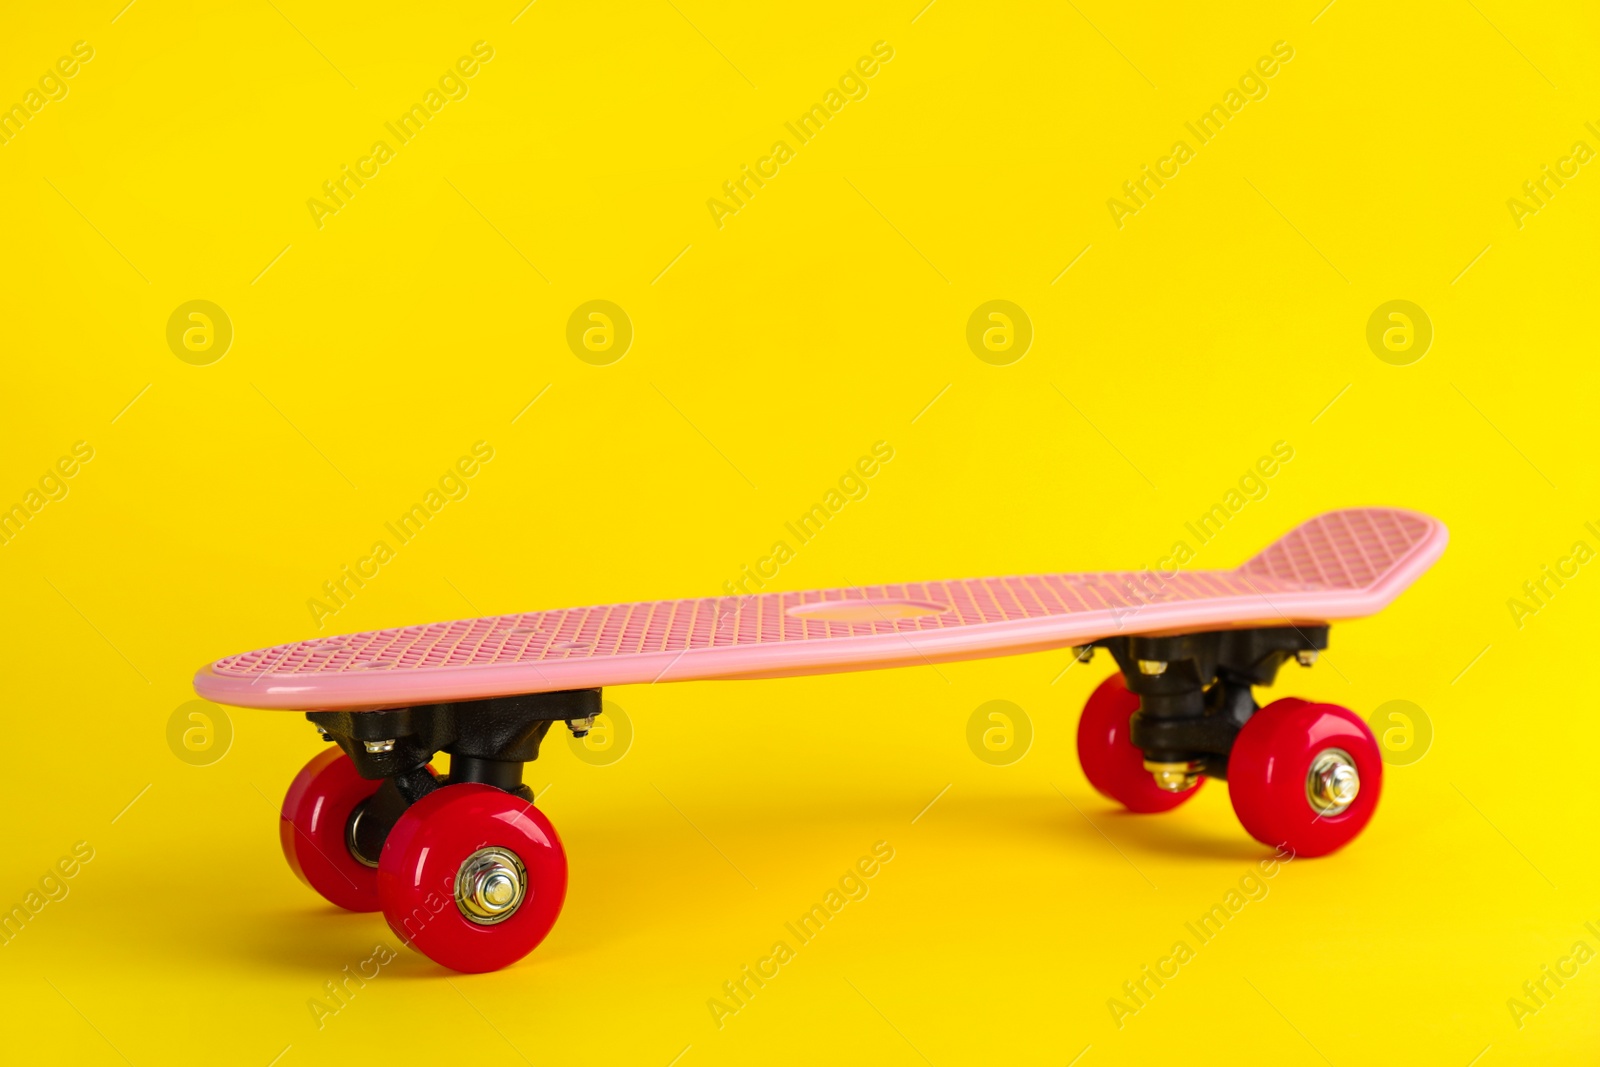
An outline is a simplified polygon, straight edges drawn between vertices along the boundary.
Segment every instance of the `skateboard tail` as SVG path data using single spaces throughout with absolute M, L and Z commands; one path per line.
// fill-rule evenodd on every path
M 1340 614 L 1326 614 L 1328 620 L 1363 617 L 1381 610 L 1431 567 L 1442 554 L 1449 540 L 1445 525 L 1426 514 L 1398 508 L 1356 508 L 1324 513 L 1295 527 L 1237 569 L 1240 577 L 1274 583 L 1294 583 L 1338 593 Z

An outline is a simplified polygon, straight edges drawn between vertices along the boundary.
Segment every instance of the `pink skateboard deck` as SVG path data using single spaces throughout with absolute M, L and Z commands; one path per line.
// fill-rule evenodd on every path
M 1261 626 L 1314 625 L 1372 615 L 1398 596 L 1440 556 L 1448 539 L 1444 525 L 1425 515 L 1400 509 L 1362 508 L 1325 513 L 1298 526 L 1235 570 L 1062 573 L 629 603 L 553 610 L 413 626 L 303 641 L 222 658 L 197 672 L 194 689 L 205 698 L 229 705 L 301 711 L 369 710 L 639 683 L 793 676 L 935 663 L 1061 648 L 1113 637 Z

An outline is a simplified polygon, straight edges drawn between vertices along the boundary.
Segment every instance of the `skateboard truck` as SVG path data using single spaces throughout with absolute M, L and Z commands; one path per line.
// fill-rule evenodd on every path
M 541 743 L 553 723 L 565 721 L 577 737 L 588 731 L 601 707 L 600 689 L 584 689 L 360 712 L 319 711 L 305 713 L 325 739 L 339 744 L 363 779 L 383 781 L 375 793 L 354 808 L 346 826 L 346 841 L 356 862 L 375 868 L 390 830 L 408 808 L 443 785 L 470 782 L 487 784 L 532 804 L 534 794 L 522 781 L 524 764 L 537 759 Z M 450 776 L 440 779 L 428 763 L 441 750 L 451 755 Z M 488 901 L 502 890 L 490 871 L 482 888 Z
M 1280 668 L 1291 659 L 1308 667 L 1328 642 L 1328 627 L 1291 625 L 1174 635 L 1113 637 L 1095 643 L 1110 650 L 1123 674 L 1128 689 L 1139 696 L 1140 705 L 1130 724 L 1130 741 L 1144 753 L 1144 767 L 1163 791 L 1178 793 L 1193 787 L 1201 775 L 1225 779 L 1233 742 L 1244 725 L 1258 709 L 1251 687 L 1272 685 Z

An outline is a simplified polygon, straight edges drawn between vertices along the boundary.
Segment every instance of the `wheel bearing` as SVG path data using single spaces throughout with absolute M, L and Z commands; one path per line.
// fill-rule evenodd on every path
M 1355 802 L 1360 790 L 1360 776 L 1354 758 L 1347 752 L 1337 747 L 1321 750 L 1313 759 L 1306 777 L 1306 796 L 1311 807 L 1321 817 L 1332 817 L 1343 813 Z
M 485 846 L 466 858 L 459 867 L 455 881 L 455 897 L 458 908 L 466 919 L 478 925 L 493 925 L 505 921 L 517 911 L 526 898 L 528 883 L 526 868 L 518 856 L 506 848 Z
M 358 844 L 358 829 L 367 807 L 368 801 L 364 801 L 356 806 L 347 823 L 346 830 L 346 846 L 351 858 L 365 867 L 373 869 L 378 868 L 379 864 L 376 860 L 369 859 L 361 851 Z

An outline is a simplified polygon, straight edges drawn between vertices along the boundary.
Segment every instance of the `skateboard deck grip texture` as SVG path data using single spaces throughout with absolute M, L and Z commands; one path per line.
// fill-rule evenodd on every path
M 221 659 L 196 674 L 198 694 L 224 704 L 291 710 L 371 709 L 549 691 L 662 681 L 779 677 L 931 663 L 1044 650 L 1116 635 L 1323 622 L 1371 615 L 1396 597 L 1438 558 L 1448 537 L 1442 524 L 1426 515 L 1398 509 L 1362 508 L 1327 513 L 1302 523 L 1235 570 L 1062 573 L 602 605 L 413 626 L 285 644 Z

